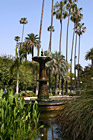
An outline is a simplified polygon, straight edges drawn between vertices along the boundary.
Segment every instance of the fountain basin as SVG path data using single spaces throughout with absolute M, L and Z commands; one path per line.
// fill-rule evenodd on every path
M 67 103 L 64 101 L 52 101 L 50 102 L 39 102 L 38 105 L 39 106 L 39 110 L 44 112 L 47 111 L 56 111 L 61 110 L 65 107 L 63 106 Z
M 46 100 L 41 101 L 43 100 L 39 101 L 41 100 L 37 100 L 40 113 L 41 112 L 46 112 L 49 111 L 47 112 L 52 111 L 58 111 L 63 109 L 66 103 L 66 101 L 53 100 L 49 99 L 49 100 L 44 99 Z M 30 102 L 32 102 L 33 105 L 35 101 L 36 100 L 29 101 L 31 100 L 25 101 L 26 103 L 26 104 Z

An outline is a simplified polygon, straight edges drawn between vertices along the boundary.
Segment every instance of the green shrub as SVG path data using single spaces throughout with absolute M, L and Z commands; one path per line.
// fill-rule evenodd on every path
M 28 91 L 24 92 L 26 91 L 21 91 L 20 94 L 20 96 L 33 97 L 37 96 L 36 95 L 33 91 Z
M 71 93 L 71 92 L 67 94 L 70 96 L 76 96 L 76 94 L 75 93 Z
M 11 90 L 9 90 L 7 94 L 6 92 L 5 94 L 0 92 L 1 97 L 0 102 L 0 140 L 32 140 L 36 137 L 37 131 L 37 126 L 39 118 L 38 105 L 36 101 L 34 105 L 33 104 L 33 109 L 31 104 L 32 103 L 30 103 L 25 106 L 25 102 L 23 97 L 18 98 L 18 96 L 16 93 L 13 97 Z M 32 107 L 32 112 L 31 110 Z
M 89 92 L 88 92 L 81 95 L 81 97 L 79 97 L 68 102 L 68 103 L 65 107 L 61 112 L 58 118 L 58 122 L 61 122 L 61 128 L 60 132 L 62 132 L 62 135 L 60 136 L 71 138 L 75 140 L 93 140 L 93 91 Z

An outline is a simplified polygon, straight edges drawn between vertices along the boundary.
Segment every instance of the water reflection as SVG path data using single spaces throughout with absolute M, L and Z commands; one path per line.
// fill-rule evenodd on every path
M 60 125 L 57 124 L 55 119 L 56 117 L 56 113 L 54 110 L 53 112 L 49 112 L 45 113 L 46 112 L 41 113 L 39 124 L 42 125 L 44 125 L 44 128 L 39 130 L 38 132 L 37 139 L 38 140 L 62 140 L 62 137 L 61 139 L 57 133 L 58 128 L 59 130 Z

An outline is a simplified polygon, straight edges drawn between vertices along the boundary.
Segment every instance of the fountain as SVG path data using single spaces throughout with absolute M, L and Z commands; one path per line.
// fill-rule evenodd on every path
M 40 68 L 39 71 L 39 81 L 38 79 L 39 83 L 39 87 L 38 98 L 40 100 L 45 100 L 49 99 L 48 89 L 47 82 L 48 81 L 47 78 L 46 74 L 45 63 L 51 60 L 51 58 L 49 57 L 43 56 L 43 51 L 41 51 L 41 56 L 39 56 L 33 57 L 33 60 L 39 63 Z
M 40 117 L 39 122 L 40 126 L 42 123 L 44 126 L 44 128 L 43 129 L 39 129 L 37 137 L 38 137 L 37 140 L 38 140 L 38 138 L 42 140 L 51 139 L 51 138 L 55 138 L 55 139 L 59 137 L 56 134 L 55 130 L 60 127 L 56 123 L 55 119 L 57 115 L 60 112 L 58 111 L 63 109 L 66 102 L 59 100 L 53 100 L 49 98 L 49 91 L 47 83 L 48 81 L 46 73 L 46 70 L 45 65 L 47 62 L 52 60 L 51 57 L 43 56 L 43 51 L 41 51 L 41 56 L 36 56 L 32 58 L 34 62 L 35 61 L 39 63 L 39 81 L 38 79 L 39 85 L 38 98 L 37 98 L 39 110 L 40 112 Z M 32 105 L 34 102 L 35 101 L 32 101 Z M 50 135 L 47 134 L 50 133 Z
M 52 110 L 50 111 L 58 110 L 62 109 L 64 106 L 65 102 L 60 100 L 59 101 L 57 100 L 53 100 L 49 99 L 49 91 L 47 83 L 48 81 L 46 73 L 45 63 L 53 59 L 50 58 L 52 57 L 43 56 L 43 51 L 41 51 L 41 56 L 36 56 L 32 58 L 33 60 L 39 63 L 39 78 L 38 82 L 39 80 L 39 86 L 38 97 L 37 101 L 38 99 L 39 110 L 41 111 L 45 111 L 43 112 L 48 111 Z M 54 114 L 53 112 L 52 116 Z

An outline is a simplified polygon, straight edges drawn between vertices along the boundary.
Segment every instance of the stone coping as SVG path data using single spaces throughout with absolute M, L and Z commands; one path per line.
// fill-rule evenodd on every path
M 72 99 L 80 96 L 71 96 L 65 95 L 63 96 L 49 96 L 50 99 L 56 100 L 69 99 L 67 100 Z M 36 97 L 24 97 L 25 100 L 36 100 L 38 98 Z

